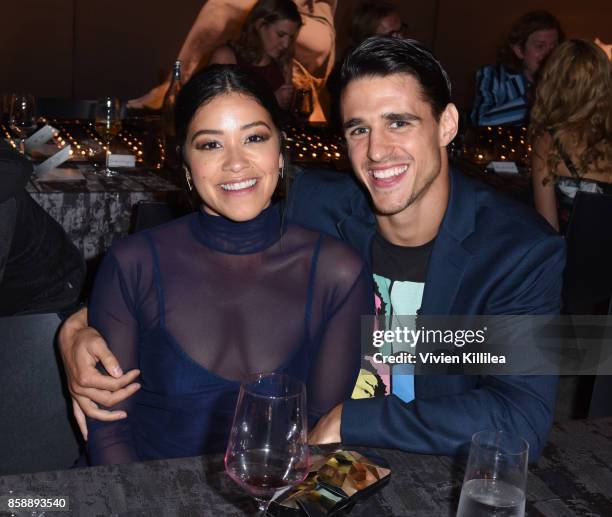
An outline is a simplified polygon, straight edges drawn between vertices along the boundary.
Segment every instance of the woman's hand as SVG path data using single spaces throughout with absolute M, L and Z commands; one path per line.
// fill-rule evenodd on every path
M 140 375 L 140 370 L 133 370 L 124 374 L 117 360 L 100 334 L 93 328 L 87 326 L 87 309 L 82 309 L 66 320 L 61 328 L 58 336 L 59 346 L 66 373 L 69 390 L 73 399 L 73 408 L 75 417 L 85 440 L 87 439 L 87 431 L 85 416 L 104 421 L 113 421 L 126 418 L 127 414 L 123 411 L 112 411 L 100 409 L 98 404 L 111 407 L 131 396 L 141 387 L 133 381 Z M 110 375 L 104 375 L 95 366 L 100 362 Z
M 279 105 L 282 109 L 287 110 L 291 107 L 291 103 L 293 98 L 294 88 L 293 84 L 283 84 L 280 88 L 276 90 L 275 94 L 277 101 Z

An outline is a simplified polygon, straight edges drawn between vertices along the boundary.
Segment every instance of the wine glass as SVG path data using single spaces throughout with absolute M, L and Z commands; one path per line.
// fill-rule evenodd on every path
M 258 504 L 260 515 L 265 515 L 271 498 L 277 490 L 297 484 L 303 481 L 308 474 L 309 452 L 307 441 L 306 395 L 304 383 L 285 374 L 260 374 L 252 381 L 241 385 L 225 458 L 225 470 L 234 482 L 254 497 Z
M 122 126 L 121 119 L 121 106 L 119 100 L 111 97 L 106 97 L 97 101 L 95 107 L 95 128 L 97 132 L 103 140 L 105 144 L 103 148 L 105 152 L 105 168 L 101 173 L 108 177 L 116 175 L 116 171 L 109 168 L 108 163 L 110 152 L 110 144 L 112 140 L 120 131 Z
M 21 149 L 26 138 L 35 132 L 37 127 L 36 123 L 35 104 L 35 99 L 33 95 L 27 94 L 12 94 L 9 103 L 9 126 L 13 133 L 19 140 L 19 148 Z

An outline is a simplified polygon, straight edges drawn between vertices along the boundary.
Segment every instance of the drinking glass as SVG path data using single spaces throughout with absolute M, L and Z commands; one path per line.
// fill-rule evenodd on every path
M 33 95 L 27 94 L 11 94 L 9 104 L 9 126 L 15 136 L 20 140 L 19 147 L 21 148 L 25 139 L 36 131 L 37 126 L 36 124 L 35 99 Z
M 528 443 L 517 435 L 501 431 L 481 431 L 473 435 L 457 513 L 457 517 L 523 517 L 525 510 L 525 492 L 527 476 L 528 452 Z
M 225 458 L 225 469 L 233 481 L 255 498 L 261 516 L 265 515 L 271 498 L 277 490 L 297 484 L 303 481 L 307 475 L 309 466 L 309 451 L 307 443 L 307 423 L 305 386 L 302 382 L 284 374 L 260 374 L 252 381 L 241 385 Z
M 111 97 L 106 97 L 97 101 L 95 105 L 95 127 L 96 131 L 101 137 L 105 144 L 103 148 L 105 153 L 105 168 L 101 173 L 106 176 L 112 176 L 116 175 L 116 171 L 110 169 L 108 163 L 110 152 L 110 144 L 112 140 L 121 130 L 122 125 L 121 118 L 121 106 L 119 100 Z
M 305 88 L 296 88 L 294 92 L 291 108 L 292 117 L 296 120 L 305 123 L 307 122 L 313 110 L 313 103 L 312 90 Z

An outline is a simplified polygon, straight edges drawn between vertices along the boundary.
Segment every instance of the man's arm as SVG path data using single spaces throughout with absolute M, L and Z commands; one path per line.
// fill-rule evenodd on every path
M 98 404 L 107 407 L 111 407 L 131 396 L 140 388 L 139 384 L 133 382 L 139 375 L 139 370 L 133 370 L 123 374 L 121 367 L 102 337 L 94 328 L 88 327 L 87 316 L 87 309 L 82 309 L 66 320 L 60 330 L 58 338 L 61 355 L 67 378 L 69 390 L 72 396 L 74 413 L 84 438 L 87 439 L 87 428 L 84 415 L 97 420 L 110 421 L 122 419 L 127 416 L 124 411 L 110 411 L 98 408 Z M 102 374 L 95 366 L 100 363 L 111 376 Z
M 476 96 L 472 113 L 472 122 L 479 126 L 504 124 L 524 120 L 528 110 L 528 104 L 526 96 L 524 83 L 515 75 L 508 74 L 493 66 L 487 66 L 477 72 L 476 81 Z
M 20 193 L 25 187 L 29 179 L 33 169 L 32 163 L 20 154 L 4 140 L 0 139 L 0 204 Z
M 343 443 L 401 449 L 412 452 L 435 454 L 456 454 L 469 444 L 472 433 L 485 429 L 499 429 L 519 434 L 529 442 L 531 462 L 536 460 L 545 444 L 553 418 L 558 380 L 556 376 L 485 376 L 476 378 L 473 388 L 463 393 L 417 400 L 407 403 L 394 396 L 346 401 L 320 420 L 310 437 L 311 443 L 327 443 L 337 441 L 341 437 Z M 504 300 L 503 312 L 507 314 L 557 314 L 560 307 L 561 277 L 564 265 L 564 246 L 559 237 L 548 237 L 532 248 L 516 266 L 505 287 L 499 289 L 498 298 Z M 518 278 L 525 279 L 516 284 Z

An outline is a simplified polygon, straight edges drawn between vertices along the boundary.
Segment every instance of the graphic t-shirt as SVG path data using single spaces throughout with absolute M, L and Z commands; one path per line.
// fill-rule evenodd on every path
M 386 328 L 380 330 L 393 330 L 398 326 L 404 326 L 405 322 L 400 323 L 396 317 L 416 315 L 421 307 L 429 259 L 434 241 L 415 247 L 406 247 L 394 245 L 377 233 L 373 240 L 372 248 L 374 289 L 375 293 L 375 307 L 379 322 L 384 320 Z M 376 377 L 374 396 L 394 394 L 406 402 L 414 400 L 414 385 L 413 366 L 408 364 L 378 364 L 367 358 L 363 367 Z M 386 350 L 387 355 L 401 352 L 410 352 L 414 351 L 406 343 L 394 343 L 391 350 Z

